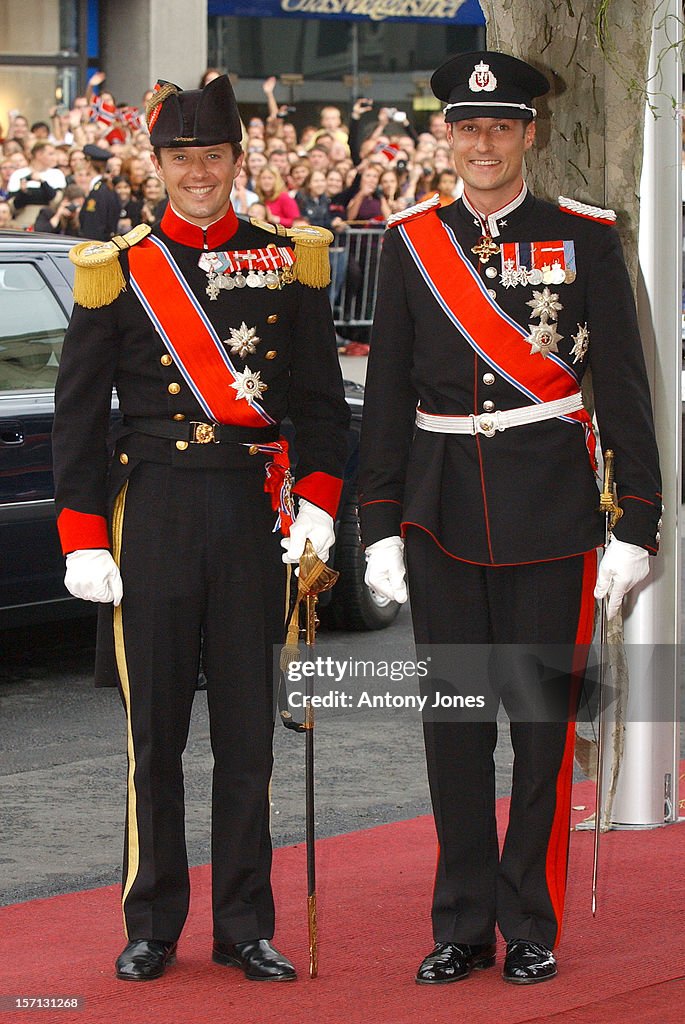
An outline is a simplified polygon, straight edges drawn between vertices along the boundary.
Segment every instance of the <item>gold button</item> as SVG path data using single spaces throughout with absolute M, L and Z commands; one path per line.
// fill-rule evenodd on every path
M 486 412 L 492 412 L 496 406 L 493 401 L 488 400 L 483 402 L 483 410 Z
M 172 363 L 172 358 L 169 354 L 165 354 L 161 356 L 160 363 L 165 366 L 170 366 Z
M 497 297 L 497 292 L 493 289 L 488 289 L 488 294 L 489 294 L 491 298 L 496 299 Z
M 277 351 L 275 350 L 270 350 L 265 354 L 265 358 L 268 360 L 273 360 L 277 355 Z
M 186 418 L 185 414 L 181 413 L 176 413 L 178 414 L 174 414 L 173 419 L 176 421 L 184 421 Z
M 119 460 L 122 465 L 127 465 L 129 461 L 129 459 L 128 455 L 124 452 L 122 452 L 119 456 Z
M 180 392 L 181 388 L 180 384 L 176 383 L 177 382 L 173 382 L 168 385 L 168 392 L 173 395 L 177 395 Z
M 176 448 L 180 451 L 184 451 L 189 447 L 189 443 L 186 441 L 180 440 L 176 442 Z
M 256 445 L 251 445 L 248 450 L 249 455 L 253 456 L 257 454 L 259 451 L 259 447 Z
M 277 322 L 278 320 L 278 315 L 274 314 L 267 316 L 267 323 L 269 324 L 273 324 Z

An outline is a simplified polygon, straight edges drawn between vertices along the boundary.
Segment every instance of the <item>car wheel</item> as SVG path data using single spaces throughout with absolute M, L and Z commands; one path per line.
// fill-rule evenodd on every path
M 344 504 L 341 511 L 336 541 L 334 565 L 340 576 L 332 592 L 332 599 L 326 611 L 326 617 L 329 624 L 335 628 L 356 631 L 362 631 L 382 629 L 390 625 L 397 617 L 400 607 L 398 603 L 376 595 L 363 583 L 366 564 L 361 541 L 356 499 Z

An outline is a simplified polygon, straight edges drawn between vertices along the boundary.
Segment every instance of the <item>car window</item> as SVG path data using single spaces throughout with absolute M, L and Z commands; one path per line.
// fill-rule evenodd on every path
M 31 389 L 52 389 L 55 385 L 62 343 L 67 324 L 66 315 L 36 267 L 28 263 L 3 262 L 0 258 L 0 392 Z

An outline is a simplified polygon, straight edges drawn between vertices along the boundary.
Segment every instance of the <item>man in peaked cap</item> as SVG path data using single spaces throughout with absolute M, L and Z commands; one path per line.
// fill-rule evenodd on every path
M 206 678 L 211 742 L 214 759 L 212 803 L 212 898 L 215 963 L 241 968 L 250 981 L 293 981 L 294 966 L 273 947 L 269 786 L 272 767 L 273 657 L 283 638 L 285 562 L 297 562 L 308 538 L 324 560 L 331 545 L 346 451 L 348 418 L 326 290 L 327 236 L 314 228 L 296 240 L 267 226 L 238 219 L 230 204 L 231 187 L 242 162 L 240 120 L 231 85 L 223 75 L 199 91 L 186 91 L 160 82 L 147 110 L 157 172 L 166 185 L 170 203 L 157 227 L 140 226 L 106 244 L 81 243 L 70 253 L 76 268 L 74 312 L 65 338 L 57 388 L 53 442 L 58 526 L 67 564 L 65 585 L 74 596 L 99 603 L 96 685 L 118 685 L 127 716 L 128 782 L 122 901 L 127 943 L 115 966 L 120 980 L 157 979 L 173 961 L 189 905 L 189 880 L 185 842 L 182 758 L 200 666 Z M 293 491 L 300 507 L 292 525 L 291 472 L 280 422 L 287 414 L 295 426 L 298 455 Z M 116 386 L 122 423 L 109 438 L 111 387 Z
M 118 200 L 103 176 L 107 161 L 111 154 L 107 149 L 93 144 L 86 144 L 83 151 L 92 171 L 92 175 L 89 191 L 84 202 L 79 220 L 79 235 L 84 238 L 105 241 L 109 241 L 116 233 L 120 208 Z
M 553 978 L 565 895 L 576 706 L 592 635 L 594 599 L 610 595 L 606 614 L 615 615 L 625 594 L 648 573 L 649 555 L 657 553 L 661 511 L 660 480 L 649 393 L 633 298 L 611 212 L 565 199 L 556 207 L 531 195 L 523 178 L 523 158 L 535 141 L 535 98 L 549 91 L 547 80 L 535 68 L 507 54 L 485 51 L 454 56 L 434 73 L 431 87 L 442 101 L 457 170 L 464 182 L 464 197 L 441 209 L 436 198 L 392 218 L 384 241 L 365 400 L 360 476 L 360 507 L 369 585 L 385 598 L 406 601 L 404 546 L 415 636 L 421 655 L 431 656 L 440 693 L 453 686 L 455 710 L 423 714 L 427 765 L 439 847 L 432 912 L 435 947 L 420 965 L 415 981 L 424 985 L 454 982 L 496 962 L 495 927 L 507 941 L 503 978 L 510 983 L 530 984 Z M 601 445 L 613 449 L 621 517 L 605 550 L 597 580 L 597 550 L 604 540 L 604 519 L 598 512 L 594 432 L 579 391 L 586 368 L 591 367 Z M 515 757 L 508 828 L 501 853 L 498 848 L 493 757 L 500 700 L 508 713 Z

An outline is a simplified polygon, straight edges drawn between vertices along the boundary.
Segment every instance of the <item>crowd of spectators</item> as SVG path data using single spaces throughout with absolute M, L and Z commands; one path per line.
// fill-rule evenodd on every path
M 376 106 L 368 97 L 354 101 L 346 124 L 339 106 L 324 105 L 317 124 L 294 125 L 292 107 L 276 103 L 276 78 L 270 77 L 263 84 L 266 106 L 263 116 L 251 116 L 244 127 L 244 166 L 236 181 L 232 198 L 236 212 L 290 227 L 308 223 L 326 228 L 339 236 L 351 226 L 380 225 L 391 216 L 437 192 L 443 205 L 459 195 L 459 182 L 453 169 L 442 112 L 431 112 L 426 130 L 418 133 L 405 111 Z M 166 201 L 163 185 L 154 172 L 144 117 L 145 95 L 139 108 L 117 103 L 104 86 L 105 74 L 99 71 L 90 79 L 86 94 L 76 98 L 70 110 L 56 105 L 49 110 L 46 120 L 30 124 L 20 111 L 10 111 L 4 139 L 0 122 L 0 226 L 83 236 L 78 215 L 100 181 L 115 194 L 120 209 L 115 233 L 122 233 L 142 222 L 153 225 L 162 216 Z M 88 158 L 96 150 L 108 153 L 104 167 Z M 202 77 L 201 86 L 221 72 L 209 68 Z

